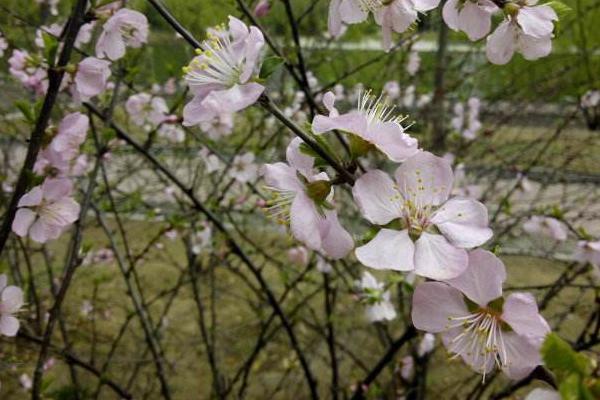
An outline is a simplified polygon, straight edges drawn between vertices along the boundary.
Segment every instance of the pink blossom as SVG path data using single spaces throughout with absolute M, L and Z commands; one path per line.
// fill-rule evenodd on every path
M 489 60 L 495 64 L 505 64 L 509 62 L 515 51 L 520 52 L 526 60 L 535 60 L 547 56 L 552 51 L 553 24 L 558 18 L 554 10 L 548 5 L 535 6 L 533 2 L 531 5 L 525 5 L 517 10 L 497 27 L 495 31 L 487 39 L 486 53 Z
M 308 265 L 310 255 L 308 250 L 303 246 L 298 246 L 288 250 L 287 255 L 288 259 L 291 263 L 299 266 L 304 267 Z
M 414 76 L 418 71 L 420 67 L 421 63 L 421 59 L 419 53 L 414 50 L 410 52 L 406 68 L 407 71 L 410 76 Z
M 65 178 L 54 179 L 48 177 L 42 185 L 35 187 L 21 198 L 18 204 L 18 209 L 12 227 L 13 232 L 19 236 L 24 237 L 28 235 L 33 240 L 41 244 L 59 237 L 65 229 L 78 219 L 80 207 L 71 195 L 73 189 L 71 181 Z
M 220 113 L 233 113 L 248 107 L 256 102 L 265 89 L 263 85 L 253 81 L 256 77 L 261 63 L 261 51 L 264 44 L 264 38 L 259 29 L 253 26 L 249 28 L 240 20 L 229 16 L 229 30 L 215 29 L 208 30 L 208 39 L 202 43 L 202 49 L 185 70 L 186 74 L 185 78 L 194 96 L 192 100 L 183 109 L 184 125 L 191 126 L 211 120 Z
M 92 21 L 81 26 L 81 27 L 79 31 L 75 42 L 75 46 L 78 48 L 82 45 L 89 43 L 91 41 L 93 28 L 95 27 L 96 22 Z
M 497 366 L 511 379 L 520 379 L 528 375 L 541 361 L 539 350 L 545 335 L 551 331 L 546 321 L 539 313 L 535 299 L 530 293 L 512 293 L 506 299 L 502 299 L 502 285 L 506 278 L 505 268 L 501 261 L 489 251 L 475 250 L 469 254 L 467 269 L 459 276 L 444 282 L 425 282 L 416 287 L 413 297 L 412 320 L 417 329 L 433 333 L 441 333 L 444 344 L 449 352 L 459 356 L 476 371 L 485 376 Z
M 165 138 L 169 141 L 173 143 L 181 143 L 185 141 L 185 132 L 179 124 L 178 122 L 172 122 L 168 121 L 161 124 L 158 130 L 158 136 Z
M 71 161 L 76 158 L 79 152 L 79 148 L 84 142 L 86 138 L 89 125 L 89 118 L 85 115 L 77 112 L 66 115 L 59 125 L 58 132 L 49 145 L 39 153 L 38 157 L 34 166 L 34 172 L 39 175 L 46 174 L 57 177 L 62 177 L 68 175 L 71 171 Z
M 228 136 L 233 132 L 234 124 L 234 118 L 233 114 L 227 113 L 221 113 L 217 115 L 213 119 L 209 121 L 205 121 L 200 123 L 200 128 L 210 139 L 214 140 L 218 140 L 224 137 Z
M 93 57 L 87 57 L 79 63 L 74 81 L 75 81 L 76 89 L 80 97 L 84 100 L 91 98 L 100 94 L 106 89 L 107 81 L 111 74 L 110 63 L 111 62 Z
M 310 249 L 323 252 L 332 258 L 337 259 L 345 257 L 352 249 L 354 245 L 352 237 L 341 225 L 331 203 L 333 196 L 333 190 L 328 183 L 329 179 L 325 173 L 316 174 L 313 169 L 314 159 L 300 152 L 301 139 L 295 138 L 287 148 L 287 164 L 281 162 L 265 165 L 263 170 L 267 189 L 273 194 L 273 199 L 270 203 L 269 211 L 278 222 L 289 226 L 294 237 Z
M 14 315 L 19 311 L 23 304 L 23 293 L 21 289 L 15 286 L 7 286 L 7 276 L 1 273 L 0 278 L 0 334 L 10 337 L 16 336 L 20 326 L 19 320 Z
M 235 179 L 239 182 L 244 183 L 250 182 L 256 180 L 258 176 L 258 167 L 255 161 L 255 155 L 250 152 L 245 152 L 247 153 L 237 155 L 234 157 L 229 174 Z
M 523 229 L 528 233 L 534 235 L 538 234 L 559 241 L 563 241 L 567 239 L 568 234 L 568 230 L 564 223 L 552 217 L 537 216 L 533 216 L 523 224 Z
M 39 95 L 43 95 L 47 89 L 48 83 L 46 70 L 39 65 L 39 61 L 37 61 L 24 50 L 15 49 L 8 61 L 10 74 L 21 82 L 25 87 L 34 91 Z
M 374 269 L 389 269 L 401 271 L 413 271 L 418 275 L 438 280 L 452 278 L 461 274 L 467 267 L 467 253 L 465 249 L 476 247 L 484 243 L 493 235 L 488 226 L 487 208 L 476 200 L 456 197 L 449 199 L 453 184 L 453 172 L 448 162 L 427 152 L 421 152 L 409 159 L 396 170 L 394 182 L 387 174 L 380 170 L 372 170 L 360 177 L 353 188 L 353 195 L 364 217 L 375 225 L 385 226 L 395 221 L 401 225 L 400 229 L 382 228 L 370 242 L 356 249 L 356 256 L 361 263 Z
M 136 125 L 145 127 L 148 131 L 163 123 L 168 118 L 169 109 L 164 98 L 157 96 L 153 96 L 147 93 L 139 93 L 129 97 L 125 105 L 128 114 L 131 119 Z
M 339 114 L 338 110 L 334 107 L 335 97 L 331 91 L 324 94 L 323 103 L 329 111 L 329 116 L 318 115 L 313 119 L 312 128 L 314 133 L 318 134 L 338 129 L 353 134 L 372 145 L 387 156 L 392 161 L 401 162 L 414 155 L 418 152 L 418 144 L 417 140 L 406 134 L 401 123 L 403 119 L 395 115 L 393 107 L 389 107 L 381 102 L 381 98 L 377 99 L 373 97 L 367 91 L 359 100 L 358 109 L 345 114 Z
M 49 147 L 51 147 L 54 151 L 59 152 L 68 160 L 75 158 L 79 151 L 79 148 L 85 141 L 89 127 L 89 119 L 86 115 L 76 112 L 67 115 L 63 118 L 59 126 L 57 135 L 53 139 Z
M 391 100 L 395 100 L 399 98 L 401 93 L 401 89 L 399 83 L 396 81 L 389 81 L 384 84 L 383 91 L 387 97 Z
M 270 0 L 259 0 L 254 9 L 254 13 L 257 17 L 261 18 L 267 16 L 271 9 Z
M 500 10 L 491 0 L 468 0 L 464 1 L 456 0 L 448 0 L 443 7 L 443 16 L 444 20 L 449 27 L 456 31 L 464 31 L 471 41 L 475 41 L 484 37 L 491 31 L 491 16 Z
M 440 0 L 397 0 L 393 1 L 379 0 L 332 0 L 330 3 L 328 25 L 330 34 L 334 37 L 339 37 L 343 31 L 343 24 L 356 24 L 366 21 L 370 13 L 374 15 L 376 23 L 382 27 L 384 48 L 388 50 L 392 47 L 391 42 L 391 35 L 393 31 L 401 33 L 407 30 L 418 19 L 418 12 L 422 12 L 434 9 L 438 6 Z
M 376 280 L 374 276 L 368 272 L 364 272 L 361 279 L 357 284 L 360 291 L 359 299 L 366 304 L 366 317 L 371 322 L 383 321 L 388 320 L 392 320 L 396 318 L 396 312 L 390 300 L 391 295 L 390 292 L 385 290 L 384 284 Z
M 112 16 L 108 20 L 103 26 L 103 30 L 96 44 L 96 54 L 100 59 L 105 57 L 113 61 L 120 59 L 125 55 L 126 47 L 138 48 L 147 42 L 149 28 L 147 19 L 142 13 L 124 8 L 118 11 Z

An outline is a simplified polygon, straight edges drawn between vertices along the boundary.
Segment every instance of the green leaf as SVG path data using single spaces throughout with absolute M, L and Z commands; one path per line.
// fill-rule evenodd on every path
M 566 400 L 580 400 L 580 377 L 575 373 L 570 375 L 560 384 L 559 391 L 561 395 L 561 399 Z
M 43 31 L 42 36 L 44 45 L 45 55 L 47 61 L 50 66 L 53 66 L 55 61 L 56 55 L 58 49 L 59 41 L 53 36 Z
M 554 10 L 557 14 L 559 18 L 560 19 L 561 19 L 567 14 L 568 14 L 573 11 L 570 7 L 560 1 L 556 0 L 554 0 L 544 4 L 553 8 Z
M 570 376 L 570 374 L 575 373 L 583 377 L 591 375 L 592 369 L 591 362 L 585 355 L 575 352 L 567 342 L 561 339 L 557 334 L 553 333 L 548 335 L 543 344 L 541 350 L 542 355 L 545 365 L 560 377 Z
M 283 58 L 276 56 L 272 56 L 266 58 L 263 62 L 259 75 L 259 79 L 268 79 L 284 62 Z
M 14 103 L 15 107 L 17 107 L 21 112 L 25 118 L 28 123 L 32 124 L 36 123 L 35 122 L 35 114 L 30 102 L 23 100 L 16 100 Z

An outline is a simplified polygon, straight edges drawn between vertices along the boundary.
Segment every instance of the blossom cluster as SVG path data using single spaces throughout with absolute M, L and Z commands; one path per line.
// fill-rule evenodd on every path
M 525 59 L 532 60 L 547 56 L 551 53 L 554 24 L 558 19 L 556 12 L 548 5 L 537 5 L 535 0 L 526 0 L 511 2 L 498 2 L 490 0 L 449 0 L 444 4 L 442 13 L 444 21 L 452 30 L 464 32 L 470 40 L 476 41 L 487 37 L 486 52 L 489 61 L 495 64 L 507 64 L 515 52 L 521 53 Z M 416 25 L 420 14 L 438 8 L 440 0 L 331 0 L 329 8 L 329 33 L 336 38 L 343 34 L 345 26 L 365 22 L 371 13 L 377 25 L 381 26 L 384 49 L 389 50 L 393 47 L 392 32 L 403 33 Z M 503 19 L 492 34 L 492 16 L 503 12 Z

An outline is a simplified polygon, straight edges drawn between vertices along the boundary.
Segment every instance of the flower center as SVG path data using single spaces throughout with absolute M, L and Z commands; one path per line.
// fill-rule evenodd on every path
M 289 225 L 290 221 L 290 213 L 291 205 L 295 197 L 296 193 L 292 191 L 277 188 L 270 186 L 266 186 L 265 189 L 271 194 L 271 198 L 267 202 L 265 208 L 266 214 L 277 223 L 283 225 Z
M 366 116 L 369 125 L 380 122 L 392 122 L 400 125 L 408 116 L 400 116 L 395 113 L 395 106 L 386 104 L 385 99 L 382 94 L 377 97 L 371 95 L 371 90 L 359 94 L 358 111 Z M 373 0 L 364 0 L 367 1 L 375 1 Z
M 184 67 L 185 79 L 192 84 L 202 85 L 211 84 L 223 85 L 227 87 L 231 87 L 238 82 L 241 74 L 241 60 L 238 59 L 233 52 L 231 41 L 228 32 L 222 32 L 212 33 L 208 32 L 208 39 L 201 43 L 201 49 L 197 50 L 198 57 L 193 60 L 188 67 Z
M 452 357 L 464 356 L 471 361 L 472 366 L 483 374 L 483 381 L 491 362 L 501 368 L 505 368 L 508 364 L 507 354 L 502 331 L 503 322 L 500 318 L 499 314 L 489 309 L 481 309 L 469 315 L 461 317 L 450 317 L 447 329 L 462 328 L 462 332 L 452 339 L 451 344 L 448 348 L 451 352 L 456 354 Z

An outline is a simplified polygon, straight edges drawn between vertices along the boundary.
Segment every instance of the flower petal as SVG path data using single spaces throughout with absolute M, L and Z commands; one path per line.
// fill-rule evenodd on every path
M 444 283 L 438 282 L 426 282 L 417 286 L 414 292 L 412 302 L 412 320 L 414 325 L 417 329 L 429 332 L 436 333 L 447 330 L 449 325 L 449 318 L 467 316 L 469 312 L 463 300 L 461 293 L 456 289 Z
M 290 211 L 290 228 L 295 238 L 306 245 L 309 249 L 320 251 L 322 245 L 319 227 L 322 218 L 316 209 L 314 202 L 302 192 L 296 195 L 292 203 Z
M 503 333 L 503 341 L 505 346 L 508 366 L 502 370 L 509 378 L 516 380 L 522 379 L 529 375 L 537 366 L 542 364 L 541 356 L 539 351 L 541 343 L 539 345 L 526 337 L 521 336 L 514 332 Z
M 10 337 L 16 336 L 20 326 L 18 319 L 11 315 L 5 315 L 3 314 L 0 318 L 0 334 Z
M 351 235 L 342 227 L 338 219 L 336 211 L 327 211 L 325 220 L 322 220 L 320 226 L 322 245 L 324 252 L 331 258 L 336 259 L 340 259 L 346 256 L 354 247 L 354 242 Z
M 467 252 L 463 249 L 457 248 L 450 244 L 442 235 L 422 233 L 415 246 L 415 274 L 436 280 L 443 280 L 455 278 L 464 272 L 468 265 L 468 257 Z
M 399 231 L 388 229 L 382 229 L 370 242 L 356 249 L 355 253 L 358 260 L 364 265 L 376 269 L 385 269 L 401 271 L 412 271 L 414 268 L 414 245 L 408 234 L 408 230 Z
M 356 182 L 352 190 L 353 196 L 363 216 L 372 223 L 379 225 L 384 225 L 401 216 L 402 214 L 402 201 L 393 181 L 386 173 L 380 170 L 372 170 L 361 176 Z
M 19 287 L 13 286 L 7 286 L 2 292 L 1 298 L 2 302 L 2 312 L 9 313 L 16 313 L 22 307 L 23 303 L 23 291 Z
M 448 161 L 442 158 L 436 156 L 428 152 L 419 152 L 401 165 L 396 171 L 395 175 L 398 187 L 405 199 L 410 200 L 416 207 L 421 207 L 425 205 L 439 205 L 446 201 L 452 189 L 453 181 L 453 173 Z
M 506 298 L 503 308 L 502 319 L 511 326 L 512 329 L 518 334 L 533 337 L 543 337 L 550 332 L 550 328 L 548 324 L 539 312 L 536 300 L 530 293 L 513 293 Z
M 12 231 L 16 234 L 21 237 L 25 237 L 27 234 L 36 217 L 36 213 L 30 209 L 26 208 L 20 208 L 17 212 L 14 220 L 12 226 Z
M 469 253 L 468 267 L 465 272 L 455 278 L 445 281 L 450 285 L 458 289 L 470 299 L 482 307 L 486 306 L 489 302 L 502 296 L 502 285 L 506 278 L 506 272 L 503 262 L 492 253 L 488 251 L 478 249 Z
M 487 208 L 479 202 L 473 199 L 453 198 L 448 201 L 432 215 L 431 221 L 452 244 L 458 247 L 465 248 L 472 248 L 481 245 L 491 238 L 493 234 L 492 230 L 488 226 L 488 215 Z

